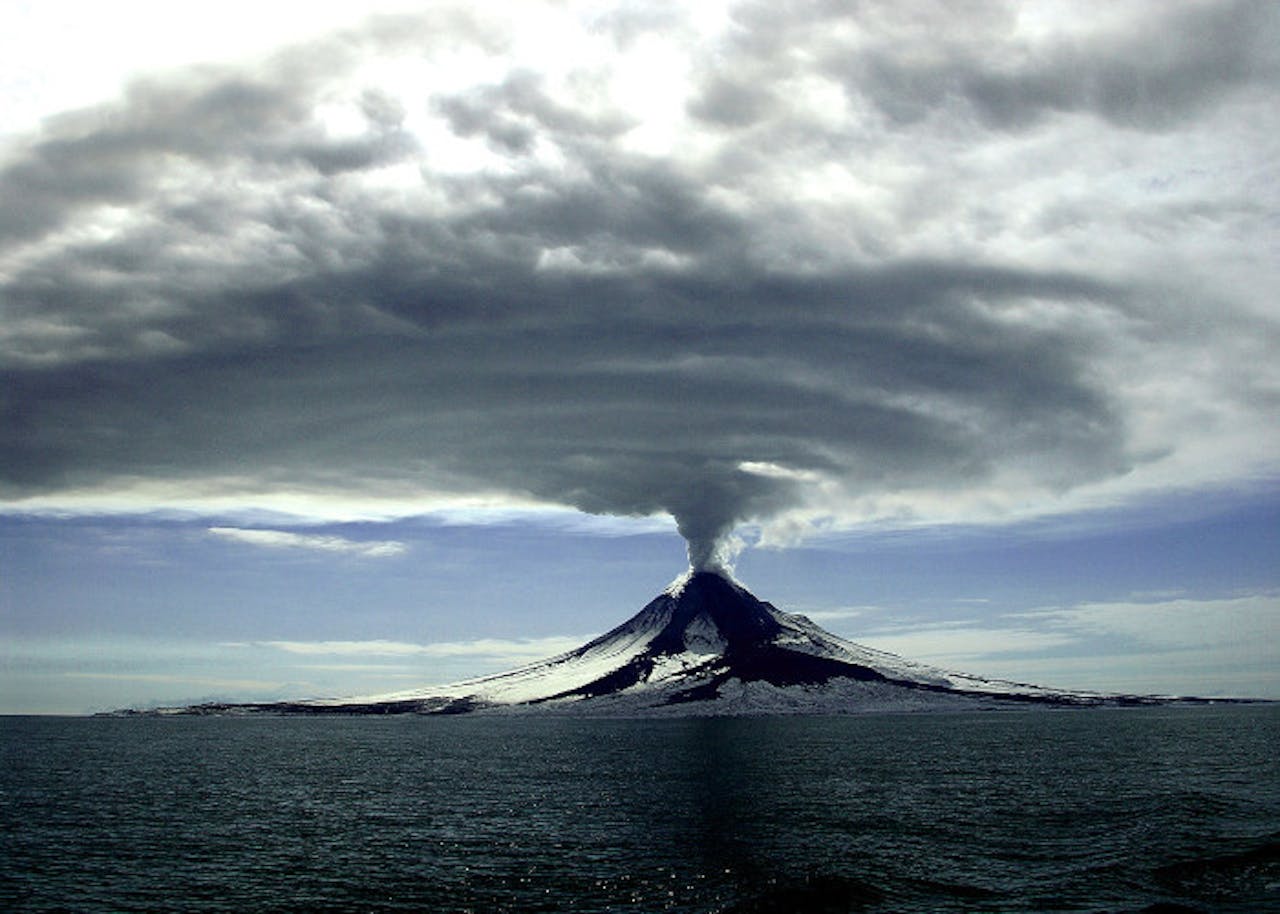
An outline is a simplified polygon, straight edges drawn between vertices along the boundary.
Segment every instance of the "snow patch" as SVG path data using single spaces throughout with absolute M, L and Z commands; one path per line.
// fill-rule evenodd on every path
M 1108 698 L 1100 693 L 1069 692 L 947 671 L 850 642 L 828 632 L 803 616 L 788 614 L 755 600 L 742 586 L 720 575 L 741 600 L 740 606 L 716 581 L 700 579 L 692 567 L 631 619 L 592 642 L 558 656 L 504 673 L 452 684 L 371 696 L 308 703 L 329 707 L 424 702 L 423 710 L 449 709 L 532 712 L 536 710 L 608 716 L 639 715 L 806 713 L 854 713 L 1006 706 L 1009 697 L 1073 701 Z M 825 682 L 779 686 L 761 680 L 758 672 L 739 679 L 736 664 L 759 649 L 789 652 L 837 662 Z M 719 625 L 731 626 L 732 614 L 740 611 L 760 625 L 757 635 L 738 634 L 730 657 L 730 640 Z M 848 665 L 848 675 L 841 675 L 839 665 Z M 884 678 L 866 677 L 867 669 Z M 678 618 L 683 628 L 671 630 Z

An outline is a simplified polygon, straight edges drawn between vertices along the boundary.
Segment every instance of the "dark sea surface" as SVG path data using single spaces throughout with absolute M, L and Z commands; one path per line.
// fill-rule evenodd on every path
M 860 911 L 1280 911 L 1280 706 L 1215 706 L 1196 708 L 738 719 L 594 720 L 530 717 L 0 719 L 0 911 L 462 911 L 793 912 Z

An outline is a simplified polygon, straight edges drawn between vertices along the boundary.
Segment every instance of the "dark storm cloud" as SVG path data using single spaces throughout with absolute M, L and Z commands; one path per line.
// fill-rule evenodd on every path
M 1024 47 L 1014 59 L 985 53 L 984 47 L 957 49 L 940 65 L 902 63 L 883 48 L 854 71 L 850 84 L 864 85 L 883 110 L 896 117 L 913 118 L 958 96 L 968 102 L 983 121 L 1001 127 L 1022 127 L 1052 113 L 1089 112 L 1120 126 L 1153 129 L 1166 128 L 1234 89 L 1273 81 L 1280 58 L 1272 41 L 1278 20 L 1275 4 L 1246 0 L 1239 3 L 1181 9 L 1120 35 L 1097 35 L 1086 47 L 1075 41 L 1047 41 L 1041 46 Z
M 741 28 L 733 37 L 734 52 L 713 66 L 690 110 L 709 121 L 740 125 L 765 114 L 768 82 L 795 74 L 802 47 L 806 59 L 820 61 L 815 70 L 840 83 L 852 98 L 867 101 L 892 122 L 913 123 L 941 110 L 964 106 L 988 127 L 1027 128 L 1048 115 L 1077 112 L 1092 114 L 1118 125 L 1141 129 L 1165 129 L 1233 91 L 1252 87 L 1270 91 L 1280 65 L 1275 39 L 1280 21 L 1280 7 L 1264 0 L 1240 0 L 1235 3 L 1122 5 L 1109 11 L 1122 22 L 1106 20 L 1096 29 L 1038 36 L 1018 33 L 1019 5 L 1000 2 L 954 4 L 812 3 L 782 7 L 766 3 L 745 3 L 735 14 Z M 1101 7 L 1079 7 L 1081 18 L 1104 11 Z
M 388 164 L 417 162 L 426 144 L 405 126 L 414 109 L 379 89 L 346 83 L 346 63 L 319 66 L 300 50 L 290 66 L 140 83 L 118 104 L 55 122 L 11 155 L 0 173 L 0 238 L 5 256 L 0 489 L 11 498 L 145 479 L 187 480 L 195 491 L 217 485 L 391 494 L 404 491 L 504 492 L 608 514 L 673 513 L 699 562 L 737 522 L 858 494 L 982 486 L 1006 473 L 1056 491 L 1123 473 L 1133 464 L 1126 417 L 1097 376 L 1115 328 L 1134 318 L 1140 291 L 1125 283 L 1008 259 L 901 255 L 869 261 L 813 253 L 804 213 L 781 189 L 745 208 L 723 192 L 748 187 L 760 159 L 726 154 L 705 167 L 627 149 L 620 139 L 634 119 L 629 112 L 557 98 L 538 75 L 516 68 L 481 86 L 435 95 L 415 110 L 440 116 L 456 136 L 482 138 L 510 167 L 456 172 L 421 170 L 417 186 L 389 191 L 366 179 Z M 696 93 L 691 110 L 722 125 L 741 126 L 781 114 L 779 96 L 722 72 Z M 898 94 L 903 105 L 930 103 L 945 82 L 1011 123 L 1028 100 L 982 102 L 981 69 L 961 53 L 944 80 L 932 69 Z M 364 120 L 359 132 L 332 136 L 318 112 L 336 97 Z M 82 231 L 107 204 L 127 214 L 100 232 Z M 812 60 L 829 73 L 833 49 L 818 40 Z M 860 90 L 883 96 L 893 81 L 871 75 Z M 1169 92 L 1200 104 L 1219 90 Z M 1044 317 L 1066 311 L 1093 316 L 1076 321 Z
M 201 66 L 134 80 L 118 103 L 57 115 L 47 122 L 44 130 L 0 159 L 0 241 L 30 241 L 92 205 L 126 205 L 137 200 L 156 201 L 155 179 L 174 159 L 205 169 L 234 160 L 268 169 L 301 163 L 325 175 L 372 166 L 411 153 L 415 142 L 399 128 L 405 112 L 399 102 L 374 88 L 355 90 L 367 127 L 358 137 L 328 138 L 316 112 L 334 90 L 346 88 L 340 82 L 361 59 L 408 48 L 424 53 L 459 42 L 493 50 L 501 43 L 468 13 L 444 9 L 423 17 L 383 16 L 372 18 L 365 27 L 299 48 L 287 49 L 255 69 Z
M 177 157 L 200 167 L 230 159 L 270 166 L 302 162 L 325 174 L 366 167 L 411 152 L 413 143 L 399 131 L 395 118 L 374 95 L 364 100 L 370 129 L 357 140 L 326 141 L 313 119 L 312 98 L 298 94 L 295 86 L 273 85 L 234 74 L 214 73 L 194 77 L 187 86 L 155 83 L 136 83 L 123 103 L 105 110 L 82 112 L 56 123 L 49 136 L 37 139 L 0 173 L 0 239 L 29 240 L 57 227 L 90 205 L 126 205 L 152 192 L 151 179 L 166 157 Z
M 563 141 L 575 138 L 606 137 L 620 133 L 628 126 L 628 119 L 615 112 L 603 118 L 593 117 L 558 103 L 547 93 L 536 73 L 524 71 L 511 74 L 497 85 L 478 87 L 463 93 L 444 96 L 436 100 L 435 106 L 445 117 L 453 131 L 461 136 L 483 136 L 493 145 L 507 152 L 525 153 L 539 136 L 549 133 L 552 139 Z

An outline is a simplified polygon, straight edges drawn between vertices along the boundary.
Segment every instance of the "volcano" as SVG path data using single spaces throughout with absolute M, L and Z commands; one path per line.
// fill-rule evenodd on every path
M 600 716 L 718 715 L 776 713 L 858 713 L 885 711 L 988 709 L 1030 704 L 1068 707 L 1164 703 L 1173 699 L 1060 690 L 945 671 L 851 643 L 827 632 L 802 615 L 783 612 L 722 575 L 704 570 L 684 575 L 625 623 L 572 651 L 513 671 L 457 683 L 376 696 L 255 704 L 208 704 L 168 710 L 172 713 L 402 714 L 452 714 L 472 712 L 555 713 Z

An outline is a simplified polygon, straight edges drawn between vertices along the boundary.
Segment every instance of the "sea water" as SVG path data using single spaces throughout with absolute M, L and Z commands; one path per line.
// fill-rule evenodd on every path
M 120 719 L 12 718 L 0 719 L 0 911 L 433 911 L 822 912 L 831 911 L 1280 911 L 1280 707 L 1211 706 L 1202 708 L 675 720 L 591 720 L 544 717 L 156 718 Z

